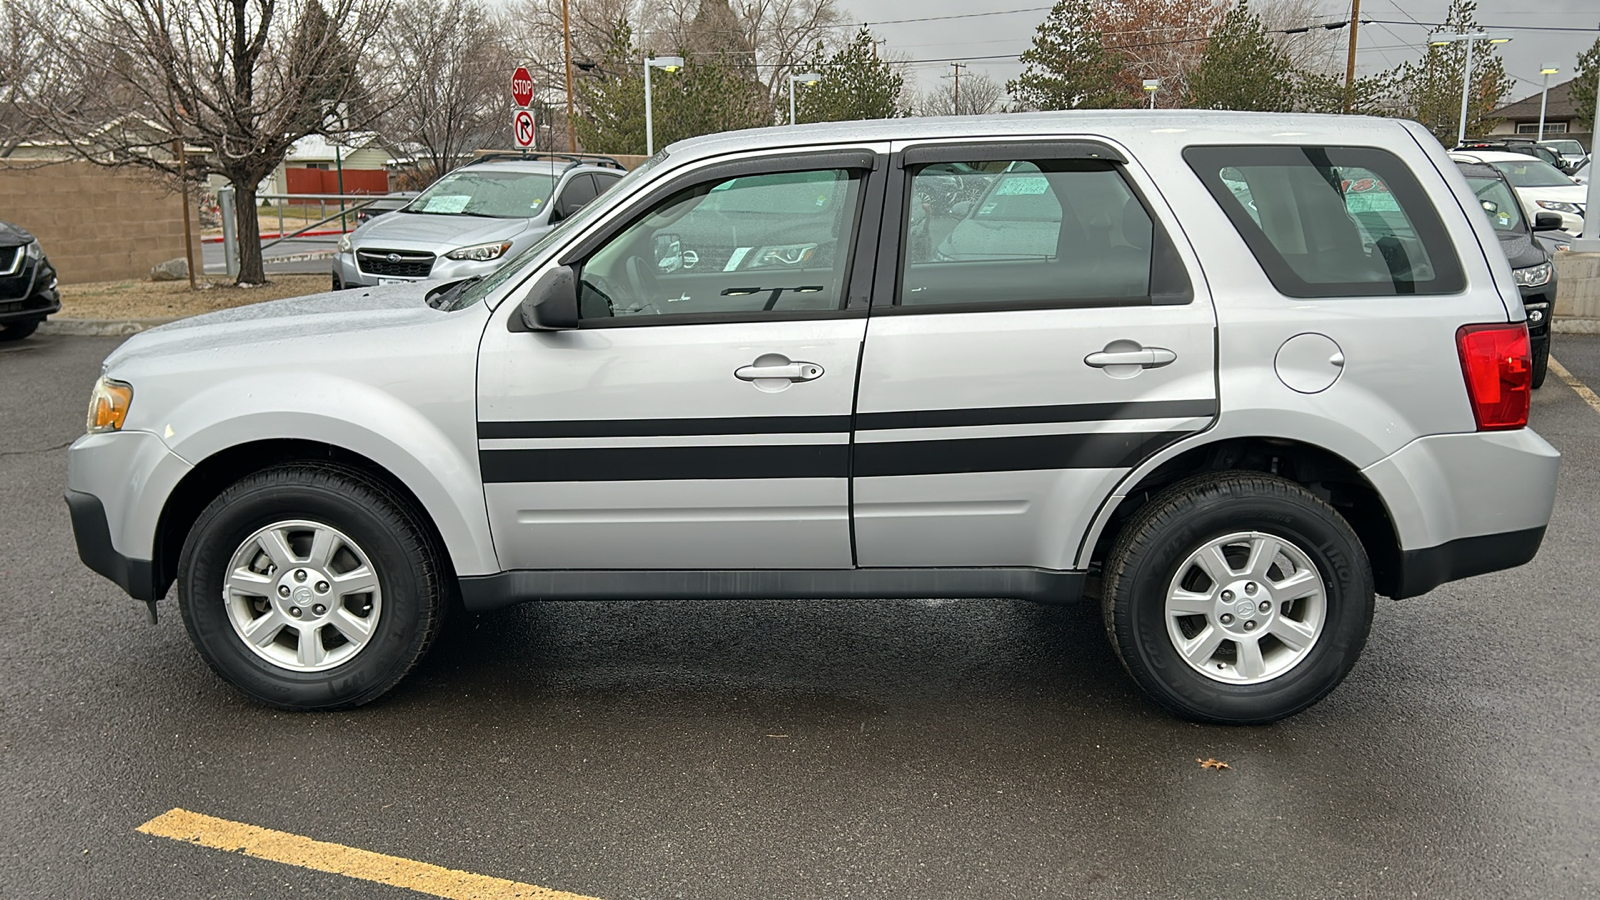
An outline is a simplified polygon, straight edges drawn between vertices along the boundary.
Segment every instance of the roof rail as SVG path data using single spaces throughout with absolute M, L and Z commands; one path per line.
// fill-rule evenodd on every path
M 468 160 L 462 166 L 468 166 L 486 162 L 517 160 L 525 161 L 546 160 L 563 160 L 569 162 L 569 167 L 578 165 L 587 164 L 620 170 L 625 170 L 624 166 L 612 157 L 598 154 L 578 153 L 559 153 L 520 151 L 491 151 Z

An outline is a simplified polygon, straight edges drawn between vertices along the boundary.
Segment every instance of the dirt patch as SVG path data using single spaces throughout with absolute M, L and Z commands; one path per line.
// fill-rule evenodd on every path
M 279 275 L 263 286 L 241 288 L 230 284 L 214 285 L 191 291 L 186 280 L 174 282 L 125 281 L 61 285 L 62 311 L 54 318 L 106 320 L 178 318 L 270 300 L 301 296 L 327 291 L 330 286 L 327 275 Z

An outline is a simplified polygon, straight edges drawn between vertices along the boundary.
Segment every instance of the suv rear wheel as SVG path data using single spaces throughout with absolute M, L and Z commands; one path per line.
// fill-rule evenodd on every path
M 1238 472 L 1200 476 L 1174 484 L 1149 502 L 1125 527 L 1107 561 L 1102 613 L 1109 636 L 1130 675 L 1156 701 L 1177 714 L 1194 720 L 1227 724 L 1261 724 L 1288 717 L 1314 704 L 1340 683 L 1361 655 L 1375 604 L 1369 561 L 1355 533 L 1333 508 L 1300 485 L 1265 474 Z
M 180 610 L 192 640 L 212 669 L 244 693 L 264 704 L 291 710 L 321 710 L 354 707 L 379 697 L 405 676 L 426 651 L 438 630 L 446 595 L 438 553 L 415 514 L 386 488 L 350 470 L 320 465 L 289 465 L 263 470 L 230 486 L 201 513 L 182 548 L 178 576 Z

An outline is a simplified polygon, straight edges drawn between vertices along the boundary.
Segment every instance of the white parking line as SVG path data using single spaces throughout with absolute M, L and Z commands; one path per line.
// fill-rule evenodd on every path
M 1569 386 L 1589 405 L 1598 412 L 1600 412 L 1600 397 L 1586 385 L 1574 376 L 1551 355 L 1548 360 L 1548 367 L 1564 382 Z

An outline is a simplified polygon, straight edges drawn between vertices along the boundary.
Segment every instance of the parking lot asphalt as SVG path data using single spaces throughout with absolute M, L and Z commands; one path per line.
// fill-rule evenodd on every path
M 1565 454 L 1554 519 L 1540 556 L 1525 568 L 1446 585 L 1419 599 L 1380 602 L 1365 656 L 1343 686 L 1314 709 L 1269 728 L 1220 728 L 1179 723 L 1147 702 L 1118 667 L 1091 606 L 1048 608 L 1006 601 L 539 603 L 455 623 L 418 670 L 382 701 L 354 712 L 303 716 L 256 707 L 220 682 L 191 648 L 170 597 L 153 627 L 143 608 L 77 562 L 62 496 L 66 445 L 78 435 L 96 367 L 119 339 L 44 336 L 0 349 L 0 744 L 0 897 L 419 897 L 419 893 L 136 831 L 173 808 L 468 872 L 600 898 L 1425 897 L 1570 898 L 1600 896 L 1600 605 L 1600 414 L 1554 375 L 1534 400 L 1533 425 Z M 1579 380 L 1600 387 L 1600 337 L 1556 336 L 1555 355 Z

